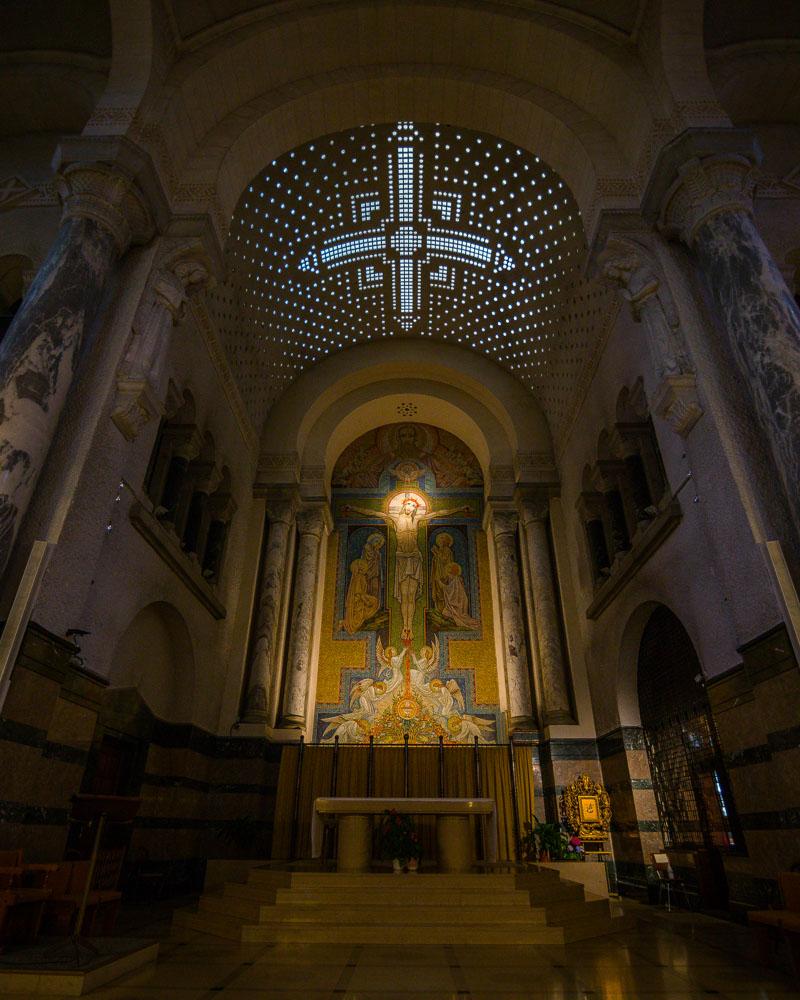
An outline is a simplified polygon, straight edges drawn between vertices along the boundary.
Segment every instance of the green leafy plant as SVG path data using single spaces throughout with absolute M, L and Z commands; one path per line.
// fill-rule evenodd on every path
M 534 815 L 532 823 L 527 821 L 524 825 L 525 831 L 521 839 L 521 850 L 523 858 L 528 861 L 539 861 L 547 859 L 557 861 L 566 858 L 569 854 L 569 836 L 559 823 L 542 822 Z
M 419 859 L 421 855 L 421 847 L 418 834 L 411 816 L 407 814 L 401 814 L 394 810 L 386 810 L 382 820 L 379 832 L 379 845 L 381 856 L 385 859 L 398 859 L 402 860 Z

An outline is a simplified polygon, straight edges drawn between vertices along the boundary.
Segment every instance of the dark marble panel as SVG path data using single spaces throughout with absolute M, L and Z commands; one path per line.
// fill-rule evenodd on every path
M 780 810 L 762 811 L 739 814 L 740 825 L 743 831 L 756 830 L 800 830 L 800 806 Z
M 598 754 L 601 760 L 629 750 L 645 750 L 643 728 L 636 726 L 625 726 L 616 729 L 599 737 L 597 741 Z
M 142 785 L 167 788 L 182 788 L 194 790 L 206 794 L 256 794 L 273 796 L 277 786 L 277 781 L 271 784 L 265 783 L 216 783 L 181 775 L 145 774 L 142 778 Z
M 0 740 L 32 747 L 39 749 L 44 757 L 85 766 L 88 756 L 88 751 L 68 745 L 48 740 L 45 731 L 32 726 L 9 719 L 0 719 Z
M 68 817 L 68 810 L 61 808 L 55 808 L 47 806 L 37 806 L 4 800 L 0 800 L 0 823 L 14 823 L 22 825 L 35 825 L 62 826 L 66 825 Z
M 772 756 L 770 748 L 766 745 L 758 745 L 731 752 L 723 756 L 727 769 L 735 769 L 764 763 L 771 760 Z
M 134 822 L 134 828 L 138 830 L 173 830 L 218 831 L 226 827 L 235 828 L 239 822 L 239 819 L 220 818 L 174 817 L 150 816 L 139 816 Z M 252 820 L 253 827 L 258 829 L 265 835 L 271 835 L 272 829 L 272 819 L 267 819 Z
M 546 754 L 552 762 L 583 760 L 596 760 L 598 756 L 597 751 L 597 740 L 590 738 L 578 738 L 574 739 L 555 739 L 544 741 L 540 744 L 540 753 L 544 762 Z

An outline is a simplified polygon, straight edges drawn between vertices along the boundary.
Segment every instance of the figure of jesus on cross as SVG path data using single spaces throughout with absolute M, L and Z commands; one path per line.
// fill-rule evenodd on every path
M 423 559 L 418 540 L 418 529 L 420 525 L 435 519 L 470 512 L 469 505 L 447 508 L 429 512 L 422 497 L 407 492 L 396 496 L 389 502 L 387 511 L 364 509 L 348 505 L 343 508 L 345 514 L 353 513 L 378 518 L 393 526 L 397 538 L 394 581 L 394 597 L 399 602 L 403 626 L 401 636 L 404 644 L 409 645 L 413 637 L 413 620 L 418 593 L 423 583 Z

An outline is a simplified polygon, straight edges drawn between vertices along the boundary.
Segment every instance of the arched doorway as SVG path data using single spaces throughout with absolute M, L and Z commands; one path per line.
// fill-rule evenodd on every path
M 709 905 L 720 905 L 727 893 L 720 854 L 743 846 L 699 659 L 688 633 L 677 617 L 666 606 L 658 605 L 651 613 L 641 637 L 637 664 L 639 708 L 665 848 L 684 855 L 687 864 L 696 867 L 701 897 Z

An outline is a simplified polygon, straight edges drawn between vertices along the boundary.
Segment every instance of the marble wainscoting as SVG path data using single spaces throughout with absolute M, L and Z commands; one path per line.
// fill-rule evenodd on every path
M 193 725 L 169 723 L 156 718 L 133 690 L 115 692 L 102 721 L 106 724 L 119 726 L 128 736 L 140 740 L 144 754 L 137 795 L 141 797 L 141 806 L 133 828 L 129 856 L 132 861 L 146 859 L 149 866 L 171 870 L 179 861 L 186 887 L 201 888 L 206 858 L 268 858 L 270 854 L 281 747 L 259 738 L 222 738 Z
M 725 859 L 732 900 L 751 906 L 763 907 L 777 895 L 776 875 L 800 861 L 800 724 L 797 707 L 800 702 L 800 672 L 783 624 L 740 648 L 742 664 L 706 685 L 744 839 L 746 854 Z
M 24 847 L 26 861 L 44 861 L 62 858 L 67 839 L 70 796 L 80 789 L 88 759 L 104 690 L 104 683 L 82 669 L 73 659 L 77 651 L 75 646 L 32 623 L 26 632 L 12 677 L 0 724 L 0 773 L 4 777 L 0 786 L 0 850 Z
M 104 681 L 80 666 L 76 647 L 35 624 L 29 626 L 14 670 L 0 726 L 0 850 L 24 847 L 26 861 L 60 861 L 67 845 L 71 795 L 92 789 L 92 776 L 103 734 L 123 740 L 132 751 L 125 794 L 140 795 L 141 805 L 132 830 L 128 859 L 131 866 L 146 861 L 150 870 L 162 867 L 182 889 L 202 888 L 206 858 L 269 858 L 281 747 L 262 739 L 220 737 L 192 725 L 170 723 L 156 718 L 134 689 L 109 689 Z
M 623 889 L 627 883 L 645 885 L 645 866 L 650 863 L 652 854 L 664 848 L 642 729 L 635 726 L 624 726 L 607 733 L 598 738 L 598 753 L 601 763 L 604 784 L 611 798 L 612 812 L 612 838 L 616 870 Z

